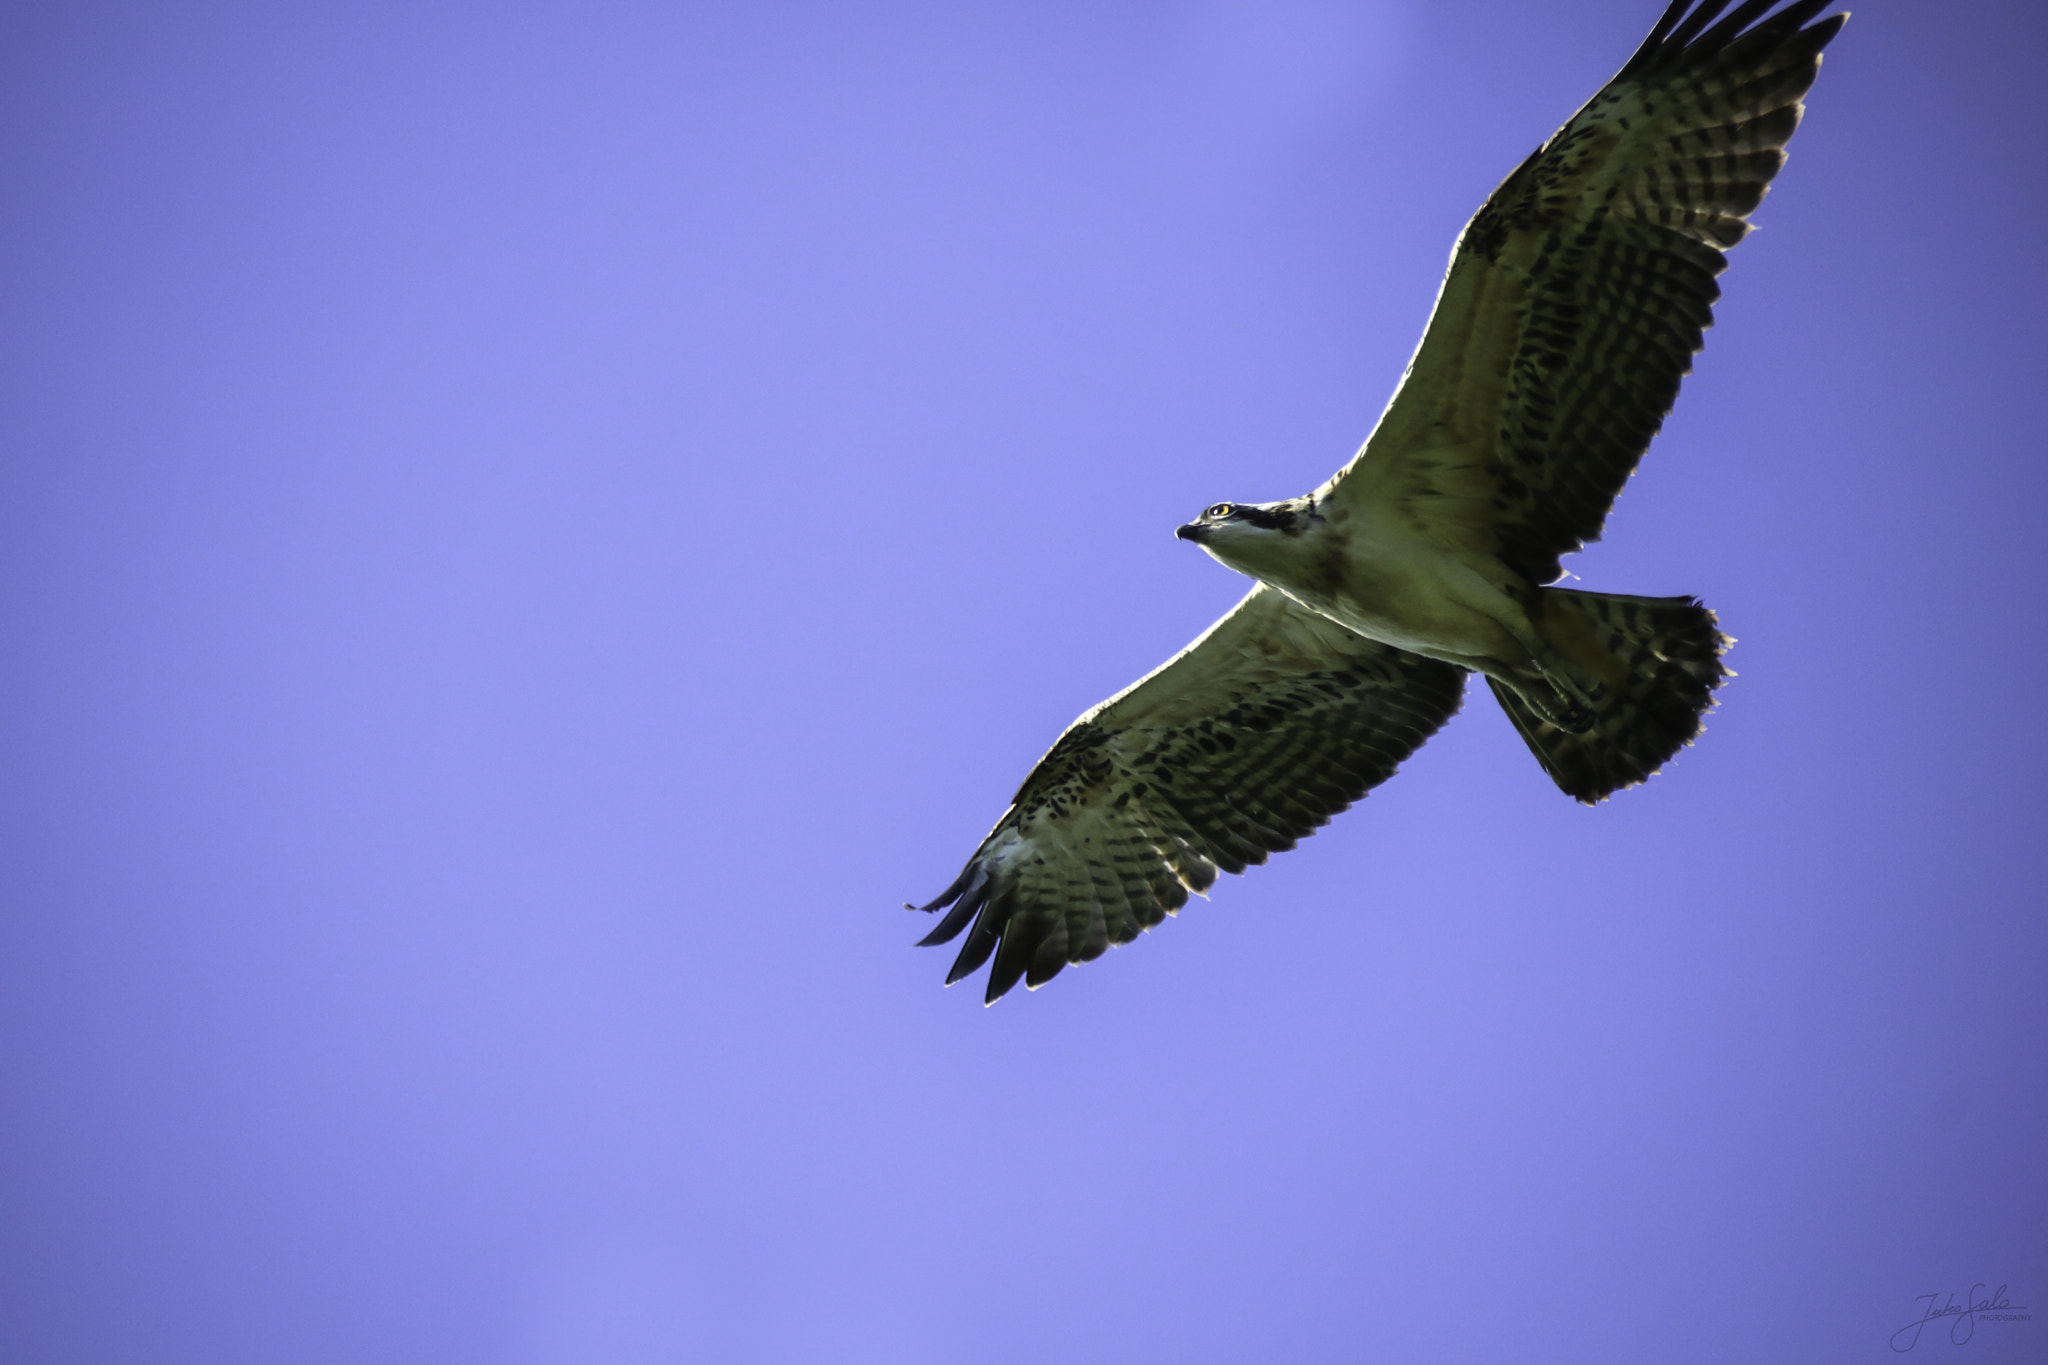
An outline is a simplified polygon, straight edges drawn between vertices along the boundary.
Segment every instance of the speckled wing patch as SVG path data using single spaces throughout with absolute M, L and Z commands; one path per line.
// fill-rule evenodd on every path
M 1149 929 L 1213 883 L 1218 870 L 1236 873 L 1294 845 L 1384 780 L 1459 708 L 1464 671 L 1350 633 L 1261 584 L 1231 613 L 1168 664 L 1076 721 L 1033 769 L 1007 811 L 953 884 L 922 910 L 951 909 L 922 944 L 942 944 L 969 930 L 947 984 L 962 979 L 994 956 L 986 997 L 991 1004 L 1021 979 L 1032 987 Z
M 1463 233 L 1428 331 L 1393 404 L 1357 463 L 1380 465 L 1359 487 L 1402 498 L 1413 516 L 1484 524 L 1488 549 L 1537 584 L 1557 578 L 1560 557 L 1597 538 L 1615 499 L 1672 407 L 1720 295 L 1716 279 L 1781 165 L 1825 48 L 1844 22 L 1841 14 L 1807 25 L 1826 0 L 1802 0 L 1770 13 L 1779 0 L 1750 0 L 1710 27 L 1728 0 L 1678 0 L 1621 72 L 1496 190 Z

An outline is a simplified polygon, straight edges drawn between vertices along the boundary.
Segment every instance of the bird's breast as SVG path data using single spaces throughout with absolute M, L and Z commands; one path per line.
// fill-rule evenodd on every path
M 1511 658 L 1525 651 L 1515 643 L 1523 615 L 1520 606 L 1488 577 L 1456 557 L 1421 544 L 1353 537 L 1340 553 L 1322 557 L 1295 582 L 1274 584 L 1304 606 L 1359 634 L 1402 649 L 1463 664 L 1472 659 Z

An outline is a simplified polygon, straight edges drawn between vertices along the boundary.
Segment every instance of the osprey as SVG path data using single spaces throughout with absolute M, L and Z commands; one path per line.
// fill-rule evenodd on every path
M 945 943 L 973 925 L 946 981 L 963 979 L 994 955 L 986 1002 L 1134 939 L 1216 880 L 1288 849 L 1385 779 L 1459 708 L 1466 674 L 1480 672 L 1545 770 L 1563 791 L 1587 805 L 1649 777 L 1694 737 L 1725 671 L 1715 615 L 1698 602 L 1559 589 L 1560 558 L 1597 539 L 1610 507 L 1671 408 L 1719 294 L 1715 280 L 1782 163 L 1825 48 L 1847 16 L 1811 21 L 1827 0 L 1747 0 L 1718 21 L 1729 0 L 1674 0 L 1622 70 L 1493 192 L 1459 237 L 1427 331 L 1379 423 L 1353 460 L 1313 493 L 1272 504 L 1216 503 L 1176 533 L 1258 583 L 1235 608 L 1168 663 L 1076 720 L 1038 764 L 958 878 L 923 911 L 951 908 L 920 946 Z

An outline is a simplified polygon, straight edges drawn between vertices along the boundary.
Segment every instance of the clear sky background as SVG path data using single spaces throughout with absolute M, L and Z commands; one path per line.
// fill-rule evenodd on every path
M 946 885 L 1061 726 L 1166 657 L 1236 601 L 1244 584 L 1171 533 L 1204 504 L 1306 492 L 1367 434 L 1419 334 L 1454 236 L 1491 187 L 1622 63 L 1661 0 L 1232 0 L 1001 4 L 66 4 L 0 9 L 0 1357 L 27 1365 L 659 1365 L 681 1361 L 1882 1361 L 1924 1300 L 2005 1285 L 2035 1320 L 1928 1332 L 1908 1358 L 2035 1362 L 2047 1356 L 2048 708 L 2043 706 L 2048 20 L 2021 0 L 1869 0 L 1836 44 L 1676 414 L 1578 575 L 1592 589 L 1703 596 L 1742 643 L 1705 737 L 1647 786 L 1587 811 L 1555 792 L 1484 691 L 1401 775 L 1322 833 L 1103 960 L 985 1010 L 900 906 Z

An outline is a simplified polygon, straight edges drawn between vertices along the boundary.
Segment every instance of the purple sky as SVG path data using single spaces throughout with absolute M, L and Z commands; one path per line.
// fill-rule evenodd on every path
M 0 1359 L 32 1365 L 665 1365 L 669 1362 L 1880 1362 L 1925 1300 L 2003 1284 L 2035 1320 L 1930 1329 L 1908 1357 L 2008 1363 L 2048 1358 L 2048 872 L 2044 609 L 2048 20 L 2021 0 L 1871 0 L 1837 42 L 1675 417 L 1578 573 L 1592 589 L 1703 596 L 1742 643 L 1707 735 L 1652 783 L 1589 812 L 1555 792 L 1483 689 L 1400 776 L 1320 835 L 1103 960 L 985 1011 L 899 906 L 944 887 L 1061 726 L 1177 649 L 1239 597 L 1243 583 L 1170 533 L 1206 503 L 1297 495 L 1334 471 L 1370 428 L 1421 329 L 1455 233 L 1491 187 L 1622 63 L 1662 0 L 935 4 L 66 4 L 0 10 L 0 912 Z

